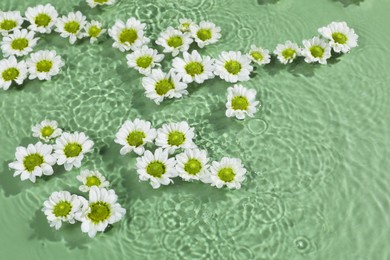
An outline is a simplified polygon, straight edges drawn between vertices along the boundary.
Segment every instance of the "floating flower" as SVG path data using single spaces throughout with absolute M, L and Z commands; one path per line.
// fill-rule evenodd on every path
M 29 179 L 31 182 L 35 183 L 37 177 L 41 177 L 43 173 L 43 175 L 53 175 L 53 170 L 52 165 L 56 164 L 56 160 L 52 153 L 53 149 L 51 145 L 41 144 L 43 143 L 39 142 L 35 144 L 29 144 L 26 148 L 21 146 L 16 148 L 15 156 L 17 161 L 10 163 L 9 166 L 10 168 L 15 170 L 14 177 L 20 175 L 22 181 Z
M 104 232 L 108 225 L 114 224 L 122 219 L 127 211 L 117 202 L 117 196 L 113 190 L 108 190 L 104 188 L 99 188 L 95 186 L 92 186 L 89 191 L 89 203 L 85 199 L 83 202 L 82 212 L 78 217 L 77 215 L 78 220 L 82 222 L 81 229 L 83 233 L 88 233 L 89 237 L 95 237 L 97 232 Z
M 318 31 L 323 37 L 329 40 L 330 45 L 336 53 L 347 53 L 353 48 L 357 47 L 358 36 L 353 29 L 349 28 L 346 22 L 333 22 L 325 27 L 319 28 Z
M 318 37 L 313 37 L 312 39 L 303 41 L 304 48 L 302 52 L 305 57 L 305 62 L 309 63 L 318 62 L 321 64 L 327 64 L 327 59 L 331 57 L 331 48 L 330 46 L 325 40 Z
M 58 127 L 58 123 L 55 121 L 45 120 L 40 123 L 32 127 L 33 136 L 41 139 L 46 142 L 47 142 L 58 137 L 62 135 L 62 129 Z
M 209 174 L 208 169 L 208 163 L 209 159 L 207 155 L 207 150 L 191 149 L 186 149 L 183 153 L 176 155 L 176 169 L 178 174 L 182 179 L 186 181 L 197 180 L 201 180 L 207 179 Z
M 10 33 L 15 30 L 20 28 L 23 23 L 23 19 L 19 11 L 12 11 L 4 12 L 0 11 L 0 33 L 4 36 L 8 35 Z
M 116 0 L 86 0 L 88 5 L 92 8 L 96 7 L 97 6 L 107 5 L 111 5 L 115 4 Z
M 251 45 L 251 48 L 249 54 L 248 52 L 248 57 L 255 63 L 259 64 L 260 65 L 264 65 L 270 63 L 270 57 L 269 50 L 258 47 L 254 45 Z
M 79 39 L 80 39 L 84 37 L 84 35 L 83 30 L 86 24 L 86 17 L 79 11 L 75 12 L 72 12 L 67 15 L 57 19 L 56 26 L 56 31 L 61 34 L 59 35 L 64 38 L 68 38 L 69 36 L 69 40 L 70 44 L 74 44 L 78 38 Z
M 103 175 L 98 171 L 83 170 L 76 178 L 83 184 L 79 186 L 79 190 L 83 192 L 88 192 L 91 188 L 92 187 L 105 188 L 109 186 L 109 183 Z
M 26 19 L 31 23 L 28 27 L 29 30 L 35 31 L 41 33 L 51 33 L 52 29 L 52 28 L 55 24 L 58 17 L 58 13 L 54 7 L 50 4 L 45 4 L 47 5 L 39 5 L 35 7 L 28 7 L 25 13 Z
M 30 75 L 29 74 L 29 79 L 33 79 L 37 78 L 40 80 L 51 80 L 51 77 L 57 75 L 60 71 L 61 67 L 63 67 L 64 63 L 61 56 L 57 55 L 56 51 L 52 50 L 52 51 L 45 50 L 43 51 L 39 51 L 35 53 L 32 53 L 30 57 L 27 61 L 28 70 Z
M 76 195 L 72 195 L 67 191 L 60 191 L 58 192 L 54 192 L 50 195 L 49 199 L 44 202 L 44 206 L 42 210 L 46 216 L 49 223 L 51 227 L 53 227 L 57 230 L 61 228 L 63 221 L 71 224 L 75 224 L 75 215 L 77 215 L 81 208 L 82 203 L 81 200 L 82 198 Z
M 242 164 L 240 159 L 233 158 L 223 157 L 221 161 L 219 162 L 214 161 L 210 167 L 210 177 L 209 181 L 212 186 L 219 188 L 226 186 L 230 189 L 241 189 L 241 184 L 245 178 L 246 170 Z
M 176 56 L 181 52 L 185 52 L 189 49 L 190 45 L 193 41 L 189 34 L 181 32 L 180 30 L 177 30 L 172 27 L 168 27 L 165 31 L 161 33 L 159 38 L 157 39 L 156 43 L 164 48 L 163 52 L 166 53 L 172 53 L 172 56 Z
M 64 165 L 66 171 L 70 171 L 74 167 L 79 168 L 84 157 L 85 153 L 91 152 L 94 144 L 83 132 L 68 133 L 66 132 L 56 139 L 56 143 L 54 146 L 54 150 L 55 150 L 53 155 L 57 158 L 57 165 Z
M 155 141 L 156 145 L 168 150 L 170 154 L 174 153 L 176 149 L 182 148 L 183 149 L 188 149 L 197 148 L 192 139 L 195 137 L 195 129 L 189 126 L 188 122 L 183 121 L 178 123 L 172 123 L 164 124 L 161 128 L 157 129 L 157 137 Z
M 133 120 L 135 121 L 126 121 L 121 127 L 116 135 L 115 142 L 123 146 L 120 151 L 121 155 L 124 155 L 132 151 L 139 155 L 143 154 L 145 150 L 144 146 L 148 143 L 153 143 L 153 142 L 157 135 L 157 131 L 152 127 L 150 122 L 138 119 Z
M 230 51 L 228 52 L 222 52 L 219 57 L 215 64 L 215 69 L 214 73 L 222 79 L 228 82 L 235 83 L 239 81 L 248 81 L 250 78 L 250 74 L 254 68 L 250 65 L 252 61 L 245 55 L 243 55 L 239 52 Z
M 145 90 L 145 96 L 152 100 L 158 105 L 166 98 L 179 98 L 183 96 L 188 94 L 187 88 L 187 84 L 180 81 L 180 76 L 175 73 L 171 70 L 168 74 L 164 73 L 161 69 L 152 70 L 152 74 L 142 79 L 142 84 Z
M 206 21 L 202 21 L 199 25 L 193 24 L 190 25 L 190 29 L 192 37 L 193 37 L 200 48 L 202 48 L 207 45 L 215 43 L 221 38 L 221 28 L 216 26 L 214 23 Z
M 126 55 L 128 67 L 136 69 L 139 73 L 146 75 L 149 75 L 154 67 L 161 64 L 159 64 L 164 58 L 164 54 L 158 54 L 157 50 L 156 50 L 149 48 L 145 45 L 138 49 L 133 52 L 133 53 Z
M 148 181 L 154 189 L 158 188 L 162 185 L 167 185 L 174 181 L 170 178 L 176 177 L 177 175 L 175 168 L 176 163 L 175 158 L 168 158 L 168 151 L 159 148 L 155 150 L 154 154 L 147 150 L 142 157 L 137 158 L 136 166 L 140 181 Z
M 178 28 L 181 32 L 186 33 L 186 32 L 190 32 L 190 26 L 195 24 L 191 19 L 183 18 L 181 19 L 179 19 L 179 24 Z
M 301 55 L 301 50 L 299 46 L 297 44 L 290 41 L 287 41 L 283 44 L 278 44 L 275 49 L 274 54 L 277 55 L 278 60 L 283 64 L 285 64 L 292 63 L 297 57 Z
M 146 26 L 145 24 L 132 17 L 127 20 L 125 24 L 122 20 L 117 20 L 112 28 L 108 32 L 110 36 L 114 40 L 113 47 L 117 48 L 122 52 L 130 50 L 130 49 L 134 51 L 143 45 L 147 44 L 150 40 L 144 36 L 144 30 Z
M 234 117 L 234 116 L 238 119 L 244 119 L 246 115 L 253 117 L 257 109 L 256 106 L 260 103 L 254 99 L 256 99 L 256 90 L 252 89 L 248 89 L 240 85 L 234 85 L 233 87 L 229 87 L 227 91 L 228 91 L 227 101 L 226 106 L 227 110 L 226 111 L 226 116 L 229 117 Z
M 214 60 L 208 56 L 203 57 L 194 49 L 191 54 L 187 52 L 183 52 L 183 58 L 178 57 L 174 59 L 172 64 L 174 69 L 185 83 L 190 83 L 194 81 L 199 84 L 203 83 L 205 80 L 209 79 L 214 78 Z
M 102 28 L 102 24 L 100 22 L 96 21 L 93 20 L 93 21 L 87 23 L 85 27 L 85 36 L 90 38 L 90 43 L 93 43 L 97 41 L 98 37 L 100 37 L 103 33 L 107 32 L 105 31 L 107 30 Z
M 16 58 L 13 56 L 11 56 L 7 59 L 0 60 L 0 89 L 2 88 L 6 91 L 14 81 L 15 82 L 20 86 L 27 77 L 28 72 L 26 63 L 23 61 L 18 62 Z
M 39 38 L 34 38 L 35 34 L 35 32 L 31 31 L 30 32 L 25 29 L 19 30 L 20 29 L 15 29 L 12 34 L 9 35 L 4 37 L 1 46 L 3 52 L 3 56 L 6 57 L 14 55 L 17 56 L 23 56 L 31 52 L 36 44 Z

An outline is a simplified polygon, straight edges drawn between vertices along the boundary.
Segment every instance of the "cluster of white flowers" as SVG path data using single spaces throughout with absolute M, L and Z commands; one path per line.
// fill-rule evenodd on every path
M 139 119 L 132 121 L 126 121 L 120 128 L 116 135 L 115 142 L 123 146 L 119 152 L 123 155 L 133 152 L 139 156 L 136 161 L 136 168 L 140 181 L 148 181 L 154 189 L 173 183 L 173 177 L 180 177 L 186 181 L 191 181 L 196 180 L 210 184 L 218 188 L 225 186 L 231 189 L 239 189 L 245 178 L 246 170 L 242 164 L 240 159 L 224 157 L 219 161 L 213 161 L 210 166 L 208 154 L 206 150 L 199 149 L 194 142 L 195 134 L 195 129 L 186 122 L 170 123 L 163 124 L 159 129 L 153 128 L 151 122 Z M 154 144 L 156 146 L 154 152 L 150 150 Z

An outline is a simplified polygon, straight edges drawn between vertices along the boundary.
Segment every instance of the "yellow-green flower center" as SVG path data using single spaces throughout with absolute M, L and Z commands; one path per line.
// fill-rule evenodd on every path
M 229 182 L 233 181 L 236 174 L 234 172 L 232 168 L 223 168 L 218 171 L 218 175 L 219 179 L 220 179 L 225 182 Z
M 48 60 L 42 60 L 36 63 L 36 68 L 38 72 L 49 72 L 51 69 L 53 65 L 52 61 Z
M 240 72 L 242 67 L 240 62 L 233 60 L 229 60 L 231 61 L 227 61 L 224 66 L 227 71 L 231 74 L 236 75 Z
M 2 72 L 2 77 L 4 81 L 9 81 L 14 80 L 18 77 L 20 73 L 18 69 L 13 67 L 7 69 Z
M 3 30 L 8 30 L 6 31 L 14 29 L 17 25 L 17 22 L 14 20 L 6 20 L 8 19 L 4 20 L 0 23 L 0 28 Z
M 32 172 L 36 166 L 41 166 L 41 165 L 44 161 L 44 160 L 43 156 L 37 153 L 32 153 L 34 154 L 30 154 L 24 157 L 23 163 L 26 170 L 30 172 Z
M 346 35 L 342 33 L 338 32 L 336 32 L 332 34 L 332 37 L 335 42 L 340 44 L 344 44 L 346 43 L 348 39 Z
M 41 13 L 37 15 L 34 20 L 36 25 L 39 26 L 46 27 L 51 21 L 52 20 L 50 16 L 44 13 Z
M 184 164 L 184 169 L 187 173 L 191 175 L 195 175 L 199 173 L 202 168 L 202 165 L 200 161 L 196 159 L 189 159 L 185 165 Z
M 91 210 L 89 214 L 88 213 L 88 217 L 93 223 L 97 224 L 96 223 L 102 222 L 106 220 L 110 217 L 111 213 L 111 209 L 109 205 L 107 203 L 100 201 L 93 203 L 90 204 L 90 208 Z
M 51 126 L 46 126 L 41 129 L 41 133 L 43 137 L 49 137 L 53 134 L 54 130 Z
M 103 4 L 107 2 L 109 0 L 94 0 L 95 3 L 99 4 Z
M 185 137 L 184 133 L 183 133 L 179 131 L 171 131 L 168 135 L 168 141 L 167 141 L 169 145 L 173 145 L 176 146 L 182 145 L 185 141 L 186 138 Z
M 158 81 L 155 86 L 155 91 L 156 89 L 157 94 L 161 96 L 164 95 L 170 90 L 174 89 L 174 85 L 173 82 L 167 79 L 163 79 L 159 81 Z
M 254 58 L 252 59 L 255 59 L 257 61 L 261 61 L 263 60 L 263 56 L 261 52 L 257 51 L 253 51 L 253 53 L 252 51 L 250 55 Z
M 212 33 L 210 29 L 201 29 L 197 31 L 197 36 L 200 40 L 204 41 L 208 40 L 212 38 Z
M 179 36 L 173 36 L 171 37 L 167 40 L 168 47 L 169 46 L 175 48 L 177 48 L 183 45 L 183 39 Z
M 90 37 L 94 37 L 95 38 L 99 36 L 102 30 L 102 29 L 95 25 L 92 25 L 88 30 L 88 34 Z
M 322 58 L 325 51 L 323 47 L 316 45 L 314 45 L 310 47 L 310 51 L 313 57 L 318 58 Z
M 136 59 L 136 63 L 138 67 L 143 68 L 148 68 L 151 64 L 153 60 L 153 58 L 149 55 L 143 55 L 145 56 L 141 56 Z
M 86 186 L 90 187 L 95 186 L 99 186 L 101 183 L 100 179 L 96 176 L 90 176 L 86 178 Z
M 131 45 L 138 39 L 138 35 L 136 30 L 134 29 L 125 29 L 123 30 L 122 30 L 119 36 L 119 40 L 121 44 L 127 43 Z
M 166 172 L 166 168 L 165 164 L 159 161 L 154 161 L 150 163 L 149 163 L 146 169 L 146 172 L 150 175 L 154 177 L 159 178 Z
M 70 213 L 72 209 L 72 205 L 67 201 L 60 201 L 54 206 L 53 213 L 56 217 L 66 217 Z
M 28 39 L 24 38 L 17 38 L 13 40 L 11 44 L 12 49 L 21 51 L 25 49 L 28 45 L 29 43 Z
M 290 48 L 287 48 L 282 51 L 282 56 L 287 60 L 291 60 L 295 58 L 296 56 L 296 52 L 295 50 Z
M 196 75 L 202 74 L 204 71 L 204 66 L 199 62 L 189 62 L 189 63 L 185 65 L 185 69 L 187 73 L 193 77 Z
M 182 31 L 186 32 L 190 30 L 189 29 L 190 23 L 185 23 L 181 24 L 182 27 Z
M 76 157 L 80 154 L 82 150 L 82 146 L 78 143 L 68 143 L 64 148 L 64 152 L 65 156 L 69 158 L 70 157 Z
M 80 27 L 80 23 L 76 21 L 70 21 L 66 23 L 65 23 L 64 27 L 65 31 L 69 32 L 67 33 L 75 34 L 79 31 Z
M 138 147 L 144 143 L 143 139 L 146 137 L 145 133 L 141 131 L 132 131 L 127 137 L 127 141 L 130 146 Z
M 247 98 L 243 96 L 236 96 L 232 99 L 231 104 L 233 109 L 236 110 L 247 110 L 249 103 Z

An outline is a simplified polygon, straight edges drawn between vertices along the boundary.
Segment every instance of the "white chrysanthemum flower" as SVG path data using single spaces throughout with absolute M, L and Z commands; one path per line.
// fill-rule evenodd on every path
M 19 11 L 12 11 L 4 12 L 0 11 L 0 33 L 4 36 L 8 35 L 10 33 L 16 29 L 19 29 L 23 23 L 23 19 Z
M 76 176 L 77 180 L 79 180 L 82 184 L 83 185 L 79 186 L 79 190 L 83 192 L 88 192 L 91 188 L 95 186 L 99 188 L 105 188 L 109 186 L 109 183 L 103 175 L 98 171 L 82 170 L 84 171 L 81 171 L 80 175 Z
M 156 129 L 152 128 L 150 121 L 139 120 L 141 119 L 136 119 L 133 121 L 126 121 L 121 127 L 117 133 L 116 136 L 115 142 L 123 146 L 120 151 L 120 155 L 124 155 L 132 151 L 139 155 L 143 154 L 145 150 L 144 146 L 148 143 L 153 143 L 153 142 L 157 135 Z
M 133 53 L 126 55 L 128 67 L 136 69 L 139 73 L 146 75 L 149 75 L 154 67 L 157 66 L 155 65 L 160 66 L 160 62 L 164 59 L 164 55 L 162 54 L 158 54 L 158 51 L 150 48 L 147 48 L 149 47 L 145 45 L 140 48 L 134 51 Z
M 187 88 L 187 84 L 180 81 L 180 76 L 175 73 L 171 70 L 168 74 L 164 73 L 161 69 L 154 69 L 150 75 L 142 79 L 142 84 L 145 90 L 145 96 L 152 100 L 158 105 L 166 98 L 179 98 L 183 96 L 188 94 Z
M 208 182 L 210 182 L 212 186 L 219 188 L 226 186 L 230 189 L 241 189 L 241 184 L 245 178 L 246 170 L 242 164 L 240 159 L 233 158 L 223 157 L 220 162 L 213 161 L 209 169 L 210 174 Z
M 186 181 L 196 180 L 200 180 L 202 181 L 209 178 L 208 165 L 209 159 L 206 150 L 192 149 L 186 149 L 183 153 L 176 155 L 176 169 L 179 176 Z
M 186 33 L 186 32 L 190 32 L 190 27 L 191 25 L 195 25 L 195 24 L 191 19 L 183 18 L 181 19 L 179 19 L 179 24 L 178 28 L 181 32 Z
M 62 135 L 62 129 L 58 127 L 58 123 L 55 121 L 45 120 L 40 123 L 32 127 L 32 132 L 33 137 L 36 137 L 41 139 L 46 142 L 47 142 L 58 137 Z
M 228 93 L 226 107 L 227 108 L 226 113 L 226 117 L 235 117 L 238 119 L 244 119 L 246 115 L 253 117 L 257 109 L 256 107 L 260 103 L 254 99 L 256 99 L 256 90 L 252 89 L 248 89 L 240 85 L 234 85 L 233 87 L 229 87 L 227 91 Z
M 305 48 L 302 51 L 302 53 L 305 58 L 305 62 L 310 63 L 318 62 L 321 64 L 327 64 L 327 58 L 328 60 L 331 56 L 331 48 L 328 42 L 325 41 L 325 40 L 318 37 L 313 37 L 312 39 L 308 40 L 303 40 L 303 44 Z
M 250 78 L 250 74 L 253 70 L 253 67 L 251 65 L 251 60 L 245 55 L 243 55 L 239 52 L 230 51 L 228 52 L 223 52 L 219 55 L 219 59 L 215 63 L 215 69 L 214 73 L 222 79 L 228 82 L 235 83 L 239 81 L 248 81 Z
M 88 5 L 92 8 L 96 7 L 97 6 L 108 5 L 112 5 L 116 3 L 116 0 L 86 0 Z
M 23 147 L 17 147 L 15 155 L 17 161 L 10 163 L 9 166 L 10 168 L 15 170 L 14 177 L 20 175 L 22 181 L 29 179 L 31 182 L 35 183 L 37 177 L 44 175 L 53 175 L 53 170 L 52 165 L 56 164 L 56 160 L 52 153 L 53 147 L 50 145 L 43 144 L 39 142 L 35 144 L 28 144 L 27 148 Z
M 71 224 L 75 224 L 75 215 L 77 215 L 81 209 L 82 203 L 82 198 L 76 195 L 72 195 L 67 191 L 60 191 L 58 192 L 54 192 L 50 195 L 49 199 L 44 202 L 42 210 L 46 216 L 49 224 L 57 230 L 61 228 L 63 221 Z
M 277 55 L 278 60 L 283 64 L 285 64 L 292 63 L 297 57 L 301 55 L 301 50 L 299 46 L 297 44 L 290 41 L 287 41 L 283 44 L 279 44 L 277 45 L 275 51 L 274 49 L 274 54 Z
M 1 88 L 5 90 L 9 88 L 13 81 L 17 83 L 19 85 L 21 85 L 27 77 L 28 72 L 26 63 L 27 62 L 23 61 L 18 62 L 17 59 L 13 56 L 11 56 L 7 59 L 0 60 L 0 90 Z
M 102 28 L 102 24 L 100 22 L 96 21 L 93 20 L 93 21 L 87 23 L 85 27 L 85 36 L 90 38 L 90 43 L 93 43 L 97 41 L 100 36 L 106 32 L 106 31 L 107 30 Z
M 214 23 L 206 21 L 202 21 L 199 25 L 194 24 L 190 25 L 190 29 L 192 37 L 193 37 L 200 48 L 202 48 L 207 45 L 215 43 L 221 38 L 221 28 L 216 26 Z
M 165 31 L 161 33 L 159 38 L 156 41 L 156 43 L 164 48 L 163 52 L 166 53 L 172 53 L 172 56 L 176 56 L 181 52 L 185 52 L 189 49 L 190 45 L 193 41 L 189 34 L 181 32 L 180 30 L 177 30 L 172 27 L 168 27 Z
M 81 214 L 76 216 L 77 219 L 82 222 L 81 229 L 83 233 L 88 233 L 89 237 L 95 237 L 97 232 L 104 232 L 108 225 L 114 224 L 122 219 L 127 211 L 117 202 L 117 196 L 113 190 L 108 190 L 104 188 L 99 188 L 95 186 L 92 186 L 89 191 L 89 201 L 84 200 Z
M 176 177 L 177 173 L 175 169 L 175 165 L 176 163 L 175 158 L 168 158 L 168 151 L 161 148 L 157 148 L 154 153 L 147 150 L 142 157 L 137 158 L 136 166 L 140 181 L 148 181 L 154 189 L 158 188 L 162 185 L 167 185 L 174 181 L 170 178 Z
M 161 128 L 157 129 L 157 137 L 154 143 L 158 146 L 168 150 L 170 154 L 174 153 L 178 149 L 182 148 L 183 149 L 189 149 L 196 148 L 196 146 L 192 139 L 195 137 L 195 129 L 189 126 L 188 122 L 183 121 L 178 123 L 172 123 L 164 124 Z
M 40 51 L 31 54 L 30 58 L 27 60 L 27 64 L 29 73 L 29 79 L 33 79 L 37 78 L 40 80 L 51 80 L 51 77 L 57 75 L 60 71 L 61 67 L 63 67 L 64 63 L 61 56 L 57 55 L 56 51 L 52 50 L 53 51 L 43 50 L 45 51 Z
M 270 63 L 271 59 L 270 58 L 269 50 L 258 47 L 255 45 L 251 45 L 251 48 L 249 54 L 248 52 L 248 57 L 255 63 L 260 65 L 264 65 Z
M 80 39 L 84 37 L 84 35 L 83 30 L 86 24 L 86 17 L 79 11 L 76 12 L 72 12 L 67 15 L 68 16 L 63 16 L 57 19 L 56 26 L 56 32 L 60 33 L 60 36 L 64 38 L 69 38 L 70 45 L 75 43 L 77 39 Z
M 144 30 L 146 25 L 133 17 L 127 20 L 125 24 L 122 20 L 117 20 L 112 28 L 108 32 L 110 36 L 114 40 L 113 47 L 118 48 L 121 52 L 129 51 L 130 49 L 134 51 L 143 45 L 147 44 L 150 40 L 144 36 Z
M 33 7 L 28 7 L 25 13 L 26 19 L 31 23 L 28 27 L 29 30 L 35 31 L 41 33 L 51 33 L 52 29 L 52 28 L 55 24 L 58 17 L 58 13 L 54 7 L 50 4 L 45 4 L 47 5 L 40 5 Z
M 325 27 L 319 28 L 318 31 L 323 37 L 329 40 L 330 45 L 336 53 L 347 53 L 353 48 L 357 47 L 358 36 L 353 29 L 349 28 L 346 22 L 333 22 Z
M 193 50 L 191 54 L 187 52 L 183 52 L 183 58 L 178 57 L 174 59 L 172 64 L 174 69 L 185 83 L 190 83 L 194 81 L 199 84 L 203 83 L 205 80 L 214 78 L 215 76 L 213 72 L 214 70 L 214 61 L 211 57 L 207 56 L 202 57 L 196 50 Z
M 70 171 L 73 167 L 78 168 L 81 166 L 81 162 L 84 158 L 84 154 L 92 151 L 92 149 L 94 142 L 92 141 L 82 132 L 69 133 L 65 132 L 60 137 L 56 139 L 56 143 L 54 146 L 54 150 L 55 150 L 53 155 L 57 158 L 57 165 L 64 165 L 66 171 Z
M 14 55 L 17 56 L 22 56 L 26 55 L 32 51 L 34 46 L 35 46 L 39 38 L 34 38 L 35 34 L 35 32 L 26 30 L 27 29 L 23 29 L 21 30 L 17 29 L 12 32 L 14 33 L 4 37 L 2 42 L 1 44 L 1 48 L 3 52 L 3 56 L 6 57 Z

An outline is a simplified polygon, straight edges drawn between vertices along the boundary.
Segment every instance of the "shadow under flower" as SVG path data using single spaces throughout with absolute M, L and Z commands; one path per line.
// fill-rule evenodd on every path
M 280 1 L 278 0 L 257 0 L 257 3 L 260 5 L 273 4 L 275 4 Z
M 331 1 L 338 2 L 342 3 L 344 7 L 348 7 L 350 5 L 361 5 L 359 4 L 365 1 L 363 0 L 333 0 Z

